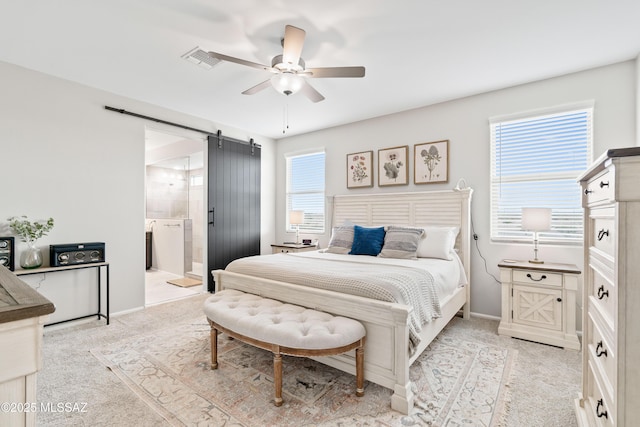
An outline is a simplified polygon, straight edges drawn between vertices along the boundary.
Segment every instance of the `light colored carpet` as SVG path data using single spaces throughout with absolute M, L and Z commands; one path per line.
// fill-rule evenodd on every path
M 352 377 L 306 359 L 287 358 L 284 367 L 284 396 L 287 404 L 279 409 L 272 406 L 271 355 L 233 341 L 224 343 L 225 360 L 218 371 L 209 370 L 208 332 L 201 306 L 208 295 L 204 294 L 112 318 L 111 326 L 98 321 L 59 330 L 45 329 L 43 370 L 38 374 L 38 402 L 56 402 L 87 403 L 84 412 L 53 412 L 37 414 L 37 426 L 145 426 L 180 425 L 261 426 L 278 411 L 308 411 L 303 418 L 272 418 L 274 425 L 370 426 L 459 425 L 448 413 L 465 420 L 467 426 L 485 426 L 491 423 L 508 426 L 577 426 L 572 405 L 578 391 L 581 371 L 580 353 L 496 335 L 498 322 L 474 318 L 469 321 L 455 318 L 445 329 L 421 363 L 416 363 L 411 370 L 419 403 L 410 418 L 389 410 L 389 391 L 368 382 L 364 398 L 356 398 L 353 394 L 354 381 Z M 213 401 L 217 404 L 209 407 L 209 418 L 185 419 L 178 425 L 183 410 L 171 404 L 192 408 Z M 455 406 L 467 399 L 468 412 L 460 412 Z M 243 386 L 251 384 L 251 389 L 236 387 L 231 379 L 241 379 Z M 113 367 L 107 369 L 89 350 Z M 136 362 L 150 370 L 132 369 Z M 156 391 L 143 399 L 144 389 Z M 264 412 L 250 414 L 246 408 Z

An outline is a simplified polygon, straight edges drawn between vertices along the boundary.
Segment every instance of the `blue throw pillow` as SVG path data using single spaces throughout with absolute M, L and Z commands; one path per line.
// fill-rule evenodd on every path
M 385 232 L 384 227 L 372 228 L 367 228 L 356 225 L 354 227 L 354 237 L 352 246 L 349 254 L 356 255 L 367 255 L 376 256 L 381 252 L 384 242 Z

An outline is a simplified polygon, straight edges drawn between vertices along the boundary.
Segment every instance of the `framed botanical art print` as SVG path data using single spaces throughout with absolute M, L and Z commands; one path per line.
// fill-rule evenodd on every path
M 448 140 L 418 144 L 414 145 L 414 184 L 444 183 L 448 181 L 448 169 L 449 161 Z
M 373 187 L 373 151 L 366 151 L 364 152 L 347 154 L 347 188 Z
M 404 185 L 408 185 L 408 146 L 398 146 L 400 147 L 395 147 L 378 150 L 378 185 L 381 186 Z

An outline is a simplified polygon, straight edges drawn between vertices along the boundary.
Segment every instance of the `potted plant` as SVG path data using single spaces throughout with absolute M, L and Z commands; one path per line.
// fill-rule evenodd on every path
M 40 251 L 36 246 L 37 240 L 43 236 L 47 235 L 54 225 L 54 221 L 52 217 L 45 221 L 38 221 L 30 222 L 25 215 L 19 217 L 15 217 L 8 218 L 10 228 L 23 242 L 27 243 L 28 249 L 21 254 L 20 261 L 20 266 L 25 269 L 39 268 L 42 264 L 42 255 Z

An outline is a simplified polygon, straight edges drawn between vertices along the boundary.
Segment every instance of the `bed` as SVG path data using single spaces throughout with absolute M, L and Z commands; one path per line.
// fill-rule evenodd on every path
M 287 280 L 268 278 L 265 274 L 224 270 L 216 270 L 212 272 L 217 290 L 234 289 L 355 319 L 363 323 L 367 332 L 365 367 L 365 379 L 392 390 L 391 406 L 394 410 L 407 414 L 412 410 L 414 398 L 409 377 L 409 368 L 412 364 L 453 317 L 460 311 L 465 319 L 470 316 L 470 246 L 471 242 L 470 213 L 472 189 L 423 192 L 346 195 L 333 196 L 331 209 L 333 226 L 351 223 L 366 227 L 390 226 L 421 226 L 458 227 L 459 231 L 455 241 L 455 253 L 466 283 L 464 286 L 454 286 L 451 292 L 439 299 L 439 312 L 435 318 L 418 328 L 414 324 L 417 310 L 411 305 L 388 301 L 383 301 L 349 293 L 339 292 L 328 286 L 320 288 L 292 283 L 294 276 Z M 355 375 L 355 358 L 353 352 L 337 356 L 317 358 L 320 362 Z M 317 254 L 313 252 L 287 257 L 297 263 L 313 261 L 315 257 L 334 257 L 330 254 Z M 287 258 L 285 254 L 256 257 L 262 261 L 271 257 Z M 298 265 L 296 271 L 306 271 Z

